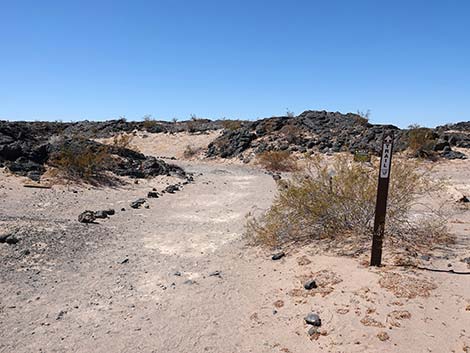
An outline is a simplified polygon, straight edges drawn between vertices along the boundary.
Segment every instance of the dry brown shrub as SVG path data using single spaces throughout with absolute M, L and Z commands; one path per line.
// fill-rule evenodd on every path
M 131 134 L 118 134 L 114 136 L 113 135 L 112 144 L 112 145 L 119 148 L 123 148 L 130 149 L 135 151 L 139 151 L 138 147 L 132 144 L 132 143 L 134 136 Z
M 222 120 L 221 125 L 222 123 L 223 128 L 227 130 L 234 131 L 242 127 L 243 123 L 239 120 Z
M 332 163 L 327 163 L 323 157 L 315 156 L 307 159 L 305 167 L 288 180 L 283 179 L 278 184 L 278 193 L 270 209 L 259 217 L 248 215 L 246 234 L 253 243 L 272 246 L 287 245 L 322 240 L 328 240 L 342 246 L 348 242 L 352 245 L 351 253 L 357 253 L 368 249 L 373 226 L 376 202 L 378 163 L 377 159 L 372 163 L 356 163 L 346 156 L 336 156 Z M 425 196 L 442 189 L 442 185 L 429 177 L 430 170 L 417 162 L 396 158 L 392 167 L 386 225 L 386 244 L 397 251 L 405 249 L 410 252 L 420 249 L 427 249 L 452 241 L 446 230 L 446 221 L 437 208 L 433 209 L 419 201 Z M 417 216 L 411 210 L 418 205 L 425 207 L 426 211 Z
M 103 176 L 103 172 L 108 168 L 105 167 L 114 161 L 106 146 L 101 146 L 95 149 L 90 146 L 86 145 L 81 146 L 79 149 L 70 147 L 65 145 L 61 150 L 52 155 L 48 162 L 51 166 L 55 167 L 60 175 L 66 178 L 74 180 L 81 180 L 87 182 L 95 181 Z
M 153 119 L 150 115 L 146 115 L 145 117 L 144 115 L 143 128 L 144 126 L 145 130 L 149 130 L 153 128 L 157 125 L 158 125 L 157 121 Z
M 390 337 L 389 336 L 386 332 L 382 331 L 377 334 L 377 338 L 381 341 L 385 341 L 389 340 Z
M 376 320 L 369 315 L 366 315 L 365 317 L 360 320 L 360 321 L 364 326 L 375 327 L 383 328 L 384 326 L 385 325 Z
M 390 326 L 397 327 L 401 327 L 401 323 L 400 321 L 411 318 L 411 313 L 405 310 L 397 310 L 390 312 L 387 316 L 387 322 Z
M 298 168 L 296 162 L 288 151 L 266 151 L 257 155 L 257 163 L 266 169 L 270 171 L 285 172 L 289 172 L 296 171 Z
M 418 297 L 429 297 L 431 290 L 437 289 L 437 285 L 429 280 L 417 278 L 416 276 L 407 275 L 393 272 L 384 272 L 379 281 L 380 286 L 384 288 L 393 293 L 396 297 L 400 298 L 404 298 L 411 299 Z
M 200 150 L 188 144 L 183 152 L 183 157 L 187 159 L 189 159 L 195 156 Z
M 302 256 L 301 256 L 297 258 L 297 262 L 299 266 L 303 266 L 311 264 L 312 261 L 307 257 L 304 255 Z

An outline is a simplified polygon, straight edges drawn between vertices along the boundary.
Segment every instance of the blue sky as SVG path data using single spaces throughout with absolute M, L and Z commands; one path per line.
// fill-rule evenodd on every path
M 403 127 L 415 122 L 429 126 L 470 119 L 470 0 L 416 0 L 278 1 L 170 0 L 166 1 L 112 0 L 40 1 L 0 0 L 0 119 L 17 120 L 101 120 L 122 116 L 135 121 L 150 113 L 155 119 L 188 118 L 192 114 L 202 117 L 252 119 L 284 114 L 287 109 L 297 114 L 308 109 L 350 112 L 371 110 L 371 121 L 377 123 L 393 123 Z

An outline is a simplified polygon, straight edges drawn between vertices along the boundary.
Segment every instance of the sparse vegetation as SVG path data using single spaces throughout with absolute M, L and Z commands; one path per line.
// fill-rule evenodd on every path
M 432 129 L 426 128 L 415 124 L 409 126 L 408 137 L 408 144 L 411 155 L 416 158 L 433 159 L 435 158 L 435 153 L 433 149 L 436 141 L 435 135 Z
M 270 209 L 260 217 L 248 216 L 247 233 L 253 242 L 272 246 L 314 241 L 325 239 L 339 242 L 354 239 L 355 251 L 361 251 L 361 245 L 368 245 L 373 225 L 377 185 L 377 159 L 371 164 L 351 163 L 351 159 L 344 156 L 338 156 L 329 167 L 322 157 L 315 156 L 309 159 L 304 169 L 295 174 L 291 180 L 282 180 L 279 184 L 279 193 Z M 412 250 L 421 247 L 431 247 L 449 240 L 443 218 L 439 216 L 438 210 L 429 210 L 421 217 L 413 218 L 409 215 L 412 208 L 419 203 L 419 198 L 429 192 L 438 191 L 441 185 L 430 180 L 426 175 L 429 171 L 421 167 L 415 162 L 396 159 L 393 165 L 386 228 L 386 238 L 389 243 L 395 244 L 396 248 Z
M 369 109 L 365 112 L 358 110 L 356 114 L 356 120 L 359 124 L 363 125 L 367 125 L 369 123 L 370 115 L 371 117 L 371 112 Z
M 222 120 L 222 124 L 223 128 L 227 130 L 234 131 L 242 127 L 242 122 L 239 120 L 224 120 L 226 119 Z
M 287 108 L 286 111 L 286 116 L 290 118 L 296 117 L 295 116 L 294 112 L 289 110 L 289 108 Z
M 144 119 L 143 124 L 144 128 L 148 131 L 150 129 L 151 129 L 157 125 L 157 122 L 153 119 L 151 115 L 145 115 L 143 119 Z
M 188 158 L 187 159 L 194 157 L 198 152 L 198 149 L 197 149 L 190 145 L 187 145 L 183 153 L 184 158 Z
M 371 162 L 371 154 L 366 151 L 356 151 L 354 154 L 354 161 L 357 162 L 364 163 Z
M 271 171 L 286 172 L 293 171 L 297 170 L 297 164 L 291 154 L 287 151 L 266 151 L 257 155 L 257 163 L 267 170 Z
M 113 159 L 106 146 L 100 146 L 95 148 L 85 143 L 79 143 L 77 144 L 64 144 L 60 150 L 52 154 L 49 160 L 49 164 L 57 169 L 60 174 L 67 178 L 75 180 L 81 180 L 87 182 L 91 182 L 101 178 L 101 175 L 113 161 Z
M 134 137 L 133 135 L 129 134 L 117 134 L 113 137 L 112 144 L 112 145 L 120 148 L 124 148 L 131 149 L 137 151 L 139 150 L 136 146 L 132 145 L 132 141 Z

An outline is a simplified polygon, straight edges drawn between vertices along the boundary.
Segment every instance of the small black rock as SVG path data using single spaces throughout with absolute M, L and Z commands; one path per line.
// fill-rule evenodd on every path
M 285 255 L 285 253 L 284 252 L 281 252 L 277 253 L 273 255 L 272 256 L 272 260 L 278 260 L 284 257 Z
M 466 196 L 464 196 L 458 200 L 458 202 L 465 203 L 469 203 L 470 201 L 470 199 Z
M 18 243 L 19 241 L 19 240 L 15 235 L 11 235 L 7 237 L 5 242 L 8 244 L 13 245 Z
M 304 284 L 304 287 L 306 290 L 310 290 L 316 288 L 317 288 L 316 280 L 312 279 L 308 281 Z
M 78 221 L 82 223 L 92 223 L 95 221 L 96 217 L 94 212 L 92 211 L 87 210 L 83 212 L 78 216 Z
M 106 211 L 101 210 L 99 211 L 95 211 L 94 214 L 95 218 L 101 219 L 105 219 L 108 218 L 108 213 L 107 215 Z
M 425 261 L 430 261 L 431 257 L 430 255 L 423 255 L 422 254 L 421 259 Z
M 159 196 L 158 192 L 153 191 L 149 191 L 151 192 L 148 192 L 147 197 L 150 198 L 158 198 Z
M 305 322 L 310 325 L 316 326 L 317 327 L 321 326 L 321 320 L 318 314 L 313 313 L 309 313 L 305 318 Z
M 146 199 L 142 198 L 140 198 L 134 201 L 130 204 L 130 207 L 136 209 L 140 208 L 146 201 Z

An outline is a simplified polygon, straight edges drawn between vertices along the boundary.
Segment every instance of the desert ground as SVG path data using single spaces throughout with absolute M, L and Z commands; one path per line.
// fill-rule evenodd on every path
M 362 352 L 470 352 L 470 265 L 461 260 L 470 258 L 470 211 L 459 206 L 456 201 L 464 195 L 470 195 L 470 160 L 438 161 L 432 175 L 449 181 L 443 201 L 448 204 L 450 228 L 456 239 L 455 245 L 420 258 L 420 268 L 385 264 L 381 269 L 368 267 L 368 256 L 353 258 L 322 249 L 314 244 L 288 250 L 283 258 L 274 262 L 271 257 L 276 250 L 248 245 L 244 237 L 246 213 L 267 209 L 276 193 L 276 182 L 271 175 L 252 163 L 229 162 L 218 159 L 183 158 L 186 145 L 203 148 L 218 135 L 217 131 L 199 136 L 184 133 L 139 135 L 132 141 L 143 153 L 164 158 L 192 173 L 195 181 L 183 185 L 179 191 L 147 199 L 148 208 L 132 209 L 129 204 L 154 189 L 161 191 L 168 185 L 181 182 L 176 176 L 159 176 L 134 182 L 129 178 L 121 185 L 102 187 L 65 183 L 50 183 L 51 188 L 24 188 L 30 181 L 2 170 L 0 174 L 0 228 L 3 233 L 14 232 L 19 240 L 16 244 L 0 243 L 0 352 L 153 352 L 190 353 L 282 352 L 286 353 L 327 352 L 343 353 Z M 90 224 L 78 223 L 77 216 L 85 210 L 102 210 L 115 209 L 114 215 Z M 318 313 L 322 325 L 313 336 L 303 318 L 310 312 Z M 319 288 L 308 291 L 303 288 L 304 281 L 315 278 Z

